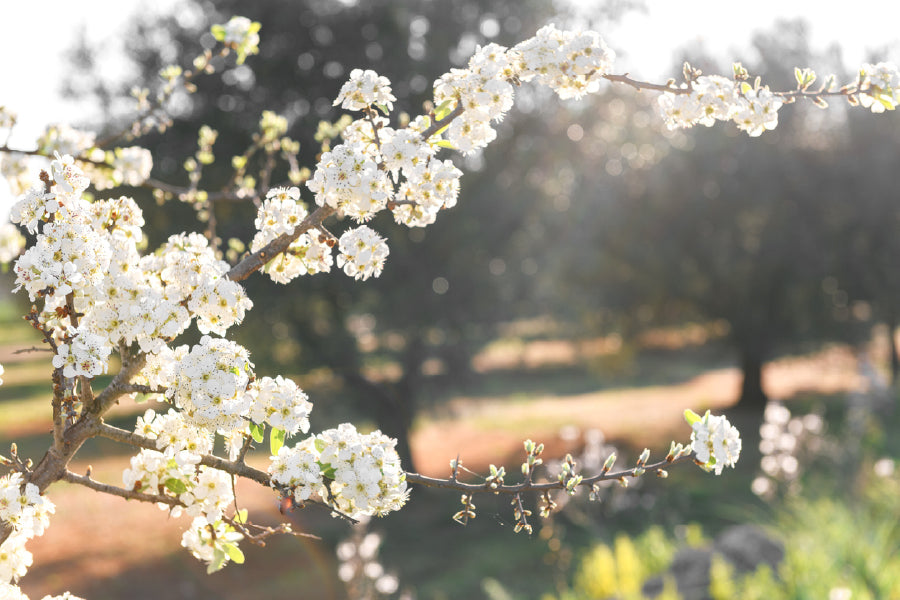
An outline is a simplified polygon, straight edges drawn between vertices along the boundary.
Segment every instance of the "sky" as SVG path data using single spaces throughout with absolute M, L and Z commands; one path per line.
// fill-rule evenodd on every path
M 751 3 L 722 0 L 646 0 L 647 11 L 628 13 L 618 27 L 600 33 L 619 56 L 616 65 L 617 72 L 628 72 L 636 78 L 662 82 L 674 73 L 663 73 L 671 65 L 675 48 L 700 42 L 715 55 L 734 60 L 750 60 L 746 47 L 754 31 L 772 26 L 778 19 L 804 17 L 809 21 L 812 46 L 821 49 L 837 41 L 842 45 L 847 66 L 862 63 L 868 49 L 893 46 L 884 60 L 900 62 L 900 28 L 900 4 L 892 1 L 871 1 L 861 5 L 851 2 L 825 2 L 821 0 L 755 0 Z M 0 103 L 17 111 L 19 116 L 18 134 L 12 140 L 26 148 L 47 123 L 77 121 L 86 108 L 60 98 L 59 82 L 66 67 L 64 56 L 80 28 L 84 28 L 90 44 L 106 48 L 104 68 L 108 74 L 123 69 L 126 63 L 121 60 L 124 25 L 139 11 L 171 11 L 179 0 L 156 0 L 152 3 L 129 0 L 43 0 L 36 2 L 1 1 L 6 28 L 0 39 L 0 74 L 4 75 L 0 89 Z M 578 5 L 586 5 L 589 0 L 568 0 Z M 2 194 L 0 189 L 0 213 L 4 212 Z

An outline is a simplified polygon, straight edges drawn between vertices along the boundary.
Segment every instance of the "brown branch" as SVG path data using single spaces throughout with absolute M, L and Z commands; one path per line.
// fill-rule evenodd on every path
M 455 119 L 461 115 L 465 110 L 461 103 L 462 102 L 457 102 L 457 106 L 443 119 L 435 122 L 421 133 L 421 137 L 423 140 L 427 140 L 439 131 L 450 124 Z
M 96 481 L 87 476 L 78 475 L 72 472 L 67 470 L 61 480 L 87 487 L 96 491 L 120 497 L 129 500 L 136 500 L 144 502 L 168 504 L 170 506 L 187 506 L 177 498 L 170 496 L 138 492 Z
M 167 388 L 155 388 L 145 385 L 129 383 L 121 386 L 119 388 L 122 393 L 162 394 L 166 394 Z
M 664 85 L 640 81 L 630 78 L 627 73 L 621 75 L 609 74 L 603 75 L 603 78 L 613 82 L 622 83 L 630 86 L 640 91 L 645 89 L 676 94 L 686 94 L 692 91 L 690 88 L 680 88 L 674 87 L 667 83 Z
M 113 405 L 117 403 L 120 397 L 130 392 L 127 391 L 128 387 L 132 385 L 130 381 L 143 367 L 146 362 L 146 356 L 141 353 L 132 357 L 122 368 L 109 384 L 101 393 L 97 395 L 92 404 L 91 413 L 97 416 L 101 416 L 107 412 Z
M 259 250 L 245 257 L 225 275 L 233 281 L 242 281 L 248 277 L 278 255 L 286 251 L 290 245 L 301 235 L 309 230 L 317 227 L 327 218 L 337 211 L 331 206 L 321 206 L 309 215 L 289 234 L 283 234 Z
M 272 487 L 272 483 L 268 474 L 245 464 L 220 458 L 212 455 L 201 455 L 200 464 L 255 481 L 266 487 Z M 96 429 L 96 434 L 107 438 L 137 447 L 155 450 L 159 450 L 155 440 L 138 434 L 132 433 L 106 423 L 100 423 Z
M 33 346 L 30 348 L 26 348 L 13 351 L 12 354 L 22 354 L 32 352 L 53 352 L 52 348 L 40 348 Z
M 557 481 L 541 483 L 535 483 L 528 481 L 517 484 L 504 485 L 492 488 L 489 482 L 475 484 L 460 482 L 454 478 L 448 479 L 442 479 L 429 477 L 415 473 L 406 472 L 406 479 L 408 483 L 437 488 L 457 490 L 468 494 L 481 493 L 505 494 L 514 496 L 523 492 L 540 492 L 558 489 L 565 489 L 565 483 Z M 606 472 L 590 477 L 584 477 L 578 486 L 589 486 L 600 481 L 619 480 L 628 477 L 635 477 L 635 470 L 640 469 L 646 472 L 658 471 L 672 464 L 695 459 L 694 452 L 671 460 L 664 460 L 653 464 L 615 472 Z

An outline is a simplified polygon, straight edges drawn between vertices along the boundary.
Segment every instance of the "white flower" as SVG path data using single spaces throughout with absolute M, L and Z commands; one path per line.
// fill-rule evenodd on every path
M 247 55 L 258 53 L 260 23 L 254 22 L 244 16 L 233 16 L 228 23 L 221 25 L 212 25 L 211 32 L 216 39 L 234 48 L 237 53 L 237 63 L 242 65 Z
M 8 263 L 18 256 L 24 248 L 26 243 L 26 239 L 12 223 L 7 222 L 0 224 L 0 263 Z
M 221 277 L 211 281 L 206 281 L 194 290 L 188 303 L 188 308 L 197 318 L 197 326 L 201 333 L 215 333 L 219 335 L 224 335 L 228 328 L 242 321 L 246 311 L 252 308 L 253 304 L 240 284 L 225 278 Z
M 113 181 L 118 185 L 124 184 L 132 186 L 140 186 L 149 178 L 153 164 L 151 152 L 143 147 L 134 146 L 126 148 L 116 148 L 112 162 L 113 172 Z
M 777 112 L 784 102 L 780 98 L 771 93 L 768 86 L 757 89 L 744 89 L 743 93 L 737 99 L 737 106 L 732 118 L 740 130 L 746 131 L 752 137 L 759 136 L 763 131 L 774 129 L 777 125 Z
M 597 33 L 592 31 L 578 32 L 559 30 L 552 24 L 539 29 L 535 36 L 516 45 L 513 50 L 519 57 L 520 78 L 524 81 L 534 80 L 550 87 L 563 99 L 570 98 L 579 98 L 585 94 L 597 92 L 605 74 L 611 70 L 615 55 L 606 45 Z
M 346 275 L 359 279 L 365 280 L 372 276 L 379 276 L 389 252 L 389 249 L 383 238 L 367 226 L 362 226 L 346 231 L 339 240 L 339 247 L 340 253 L 337 260 L 338 267 L 343 268 Z
M 203 336 L 198 344 L 192 347 L 179 363 L 175 372 L 175 379 L 165 394 L 184 412 L 186 419 L 192 424 L 213 431 L 217 429 L 230 430 L 241 428 L 249 414 L 252 401 L 245 394 L 252 373 L 252 369 L 247 350 L 235 343 L 228 340 Z
M 264 377 L 252 383 L 248 393 L 253 402 L 250 412 L 250 419 L 259 424 L 266 422 L 274 428 L 282 429 L 289 435 L 293 435 L 300 431 L 306 433 L 309 429 L 309 415 L 313 405 L 308 401 L 308 397 L 292 380 L 277 376 L 276 378 Z
M 881 113 L 896 106 L 900 101 L 900 72 L 894 63 L 886 62 L 881 62 L 874 65 L 868 63 L 864 64 L 860 70 L 860 74 L 863 80 L 859 90 L 863 91 L 858 96 L 861 106 L 868 108 L 874 113 Z
M 242 539 L 243 535 L 236 531 L 229 525 L 220 520 L 211 524 L 202 516 L 194 519 L 190 526 L 184 533 L 182 539 L 182 546 L 190 550 L 193 555 L 213 567 L 221 568 L 230 559 L 230 554 L 224 550 L 226 546 L 233 546 Z M 218 557 L 223 561 L 219 564 L 214 564 Z
M 346 143 L 337 146 L 331 151 L 323 154 L 312 177 L 307 183 L 308 188 L 316 194 L 316 203 L 320 206 L 328 205 L 340 210 L 358 222 L 363 222 L 373 217 L 375 213 L 384 208 L 393 195 L 393 189 L 387 173 L 379 168 L 374 156 L 367 152 L 365 147 L 360 144 Z
M 57 349 L 57 353 L 52 360 L 54 368 L 62 368 L 64 376 L 69 378 L 81 376 L 91 378 L 106 372 L 108 367 L 108 358 L 113 348 L 105 338 L 80 328 L 70 330 L 72 338 L 68 343 L 60 344 Z
M 691 447 L 695 454 L 697 459 L 708 470 L 714 470 L 717 475 L 721 474 L 725 466 L 734 466 L 738 460 L 741 448 L 741 441 L 738 430 L 730 424 L 724 416 L 713 416 L 708 410 L 703 417 L 692 424 Z
M 323 485 L 321 470 L 318 460 L 319 452 L 315 445 L 316 438 L 312 436 L 292 447 L 282 446 L 279 450 L 278 455 L 272 457 L 272 462 L 268 468 L 273 484 L 291 491 L 292 497 L 299 502 L 306 500 L 313 494 L 326 495 Z
M 28 568 L 32 564 L 33 558 L 31 553 L 24 548 L 27 537 L 13 533 L 0 546 L 0 598 L 6 599 L 4 586 L 9 590 L 10 598 L 17 598 L 14 594 L 19 588 L 6 583 L 11 581 L 16 581 L 25 574 Z M 20 597 L 25 597 L 23 593 Z
M 354 69 L 350 74 L 350 78 L 342 87 L 340 93 L 333 103 L 336 107 L 339 103 L 342 108 L 349 110 L 362 110 L 374 104 L 382 105 L 391 111 L 395 99 L 391 92 L 390 82 L 386 77 L 382 76 L 371 70 Z

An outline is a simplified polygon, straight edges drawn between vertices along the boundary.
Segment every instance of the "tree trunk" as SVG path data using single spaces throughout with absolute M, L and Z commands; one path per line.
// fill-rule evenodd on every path
M 896 386 L 898 382 L 898 377 L 900 377 L 900 356 L 898 356 L 898 350 L 895 335 L 897 327 L 897 319 L 895 315 L 891 314 L 888 318 L 889 349 L 890 353 L 891 377 L 890 381 L 892 386 Z
M 736 408 L 762 412 L 765 408 L 768 399 L 762 387 L 762 371 L 763 361 L 761 352 L 744 350 L 741 354 L 742 383 L 739 400 Z
M 361 390 L 366 397 L 366 404 L 374 407 L 374 417 L 377 425 L 382 433 L 397 440 L 396 449 L 404 470 L 409 471 L 416 471 L 411 451 L 410 440 L 410 430 L 414 412 L 413 403 L 408 394 L 404 392 L 406 386 L 398 386 L 398 390 L 391 390 L 387 385 L 374 382 L 357 372 L 343 372 L 343 377 L 348 383 Z

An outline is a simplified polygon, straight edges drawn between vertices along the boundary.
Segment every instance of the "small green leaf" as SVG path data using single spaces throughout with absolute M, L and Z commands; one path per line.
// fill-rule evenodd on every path
M 183 480 L 178 479 L 174 478 L 171 478 L 165 481 L 165 487 L 170 491 L 174 493 L 179 495 L 184 493 L 188 491 L 187 486 Z
M 446 148 L 455 150 L 456 146 L 451 142 L 448 140 L 443 139 L 438 141 L 436 145 L 443 148 Z
M 279 451 L 284 444 L 286 434 L 285 430 L 273 428 L 270 432 L 270 449 L 272 456 L 277 456 Z
M 385 116 L 389 115 L 389 111 L 388 108 L 384 105 L 379 103 L 375 103 L 375 105 Z
M 434 113 L 436 120 L 441 120 L 451 112 L 452 112 L 451 103 L 455 100 L 451 99 L 448 99 L 443 102 L 435 109 Z
M 693 426 L 694 423 L 701 421 L 701 417 L 696 413 L 690 409 L 686 409 L 684 412 L 685 419 L 689 425 Z
M 244 564 L 244 556 L 241 550 L 235 545 L 231 543 L 223 543 L 223 548 L 228 557 L 236 564 Z
M 239 523 L 246 524 L 248 521 L 248 509 L 241 509 L 235 514 L 234 520 Z
M 319 463 L 322 473 L 322 477 L 333 480 L 335 478 L 336 468 L 332 467 L 330 463 L 323 464 Z
M 326 446 L 326 444 L 324 440 L 317 438 L 314 443 L 314 444 L 316 448 L 319 452 L 323 452 Z
M 263 442 L 264 436 L 265 427 L 266 426 L 254 423 L 250 423 L 250 429 L 251 435 L 254 441 L 258 443 Z
M 214 555 L 212 560 L 207 568 L 207 574 L 211 574 L 220 570 L 224 567 L 227 557 L 226 553 L 220 548 L 216 548 L 214 551 Z
M 213 25 L 211 28 L 211 33 L 216 41 L 223 41 L 225 37 L 225 30 L 224 26 L 220 25 Z
M 795 78 L 799 87 L 802 87 L 804 82 L 804 76 L 803 72 L 799 67 L 795 67 L 794 70 Z

